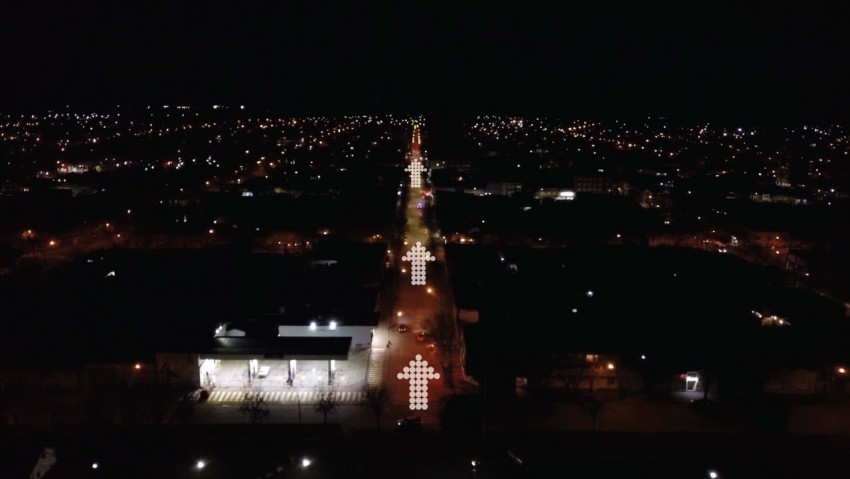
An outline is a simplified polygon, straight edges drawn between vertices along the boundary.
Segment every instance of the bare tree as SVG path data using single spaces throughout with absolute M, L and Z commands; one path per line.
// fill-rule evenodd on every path
M 387 388 L 380 386 L 367 386 L 365 389 L 365 397 L 368 405 L 375 417 L 376 421 L 376 428 L 380 430 L 380 421 L 383 409 L 389 398 Z
M 323 414 L 323 424 L 327 424 L 327 420 L 328 414 L 336 410 L 338 405 L 337 399 L 333 391 L 331 390 L 320 395 L 319 399 L 314 406 L 316 413 Z
M 599 421 L 604 405 L 604 401 L 598 398 L 591 396 L 586 399 L 582 404 L 582 409 L 590 416 L 592 423 L 592 430 L 594 433 L 597 429 Z
M 18 425 L 20 418 L 20 401 L 16 399 L 12 399 L 11 394 L 6 393 L 0 400 L 0 429 L 1 431 L 3 426 L 9 426 Z
M 564 387 L 564 392 L 565 396 L 570 396 L 579 393 L 580 382 L 587 375 L 587 365 L 584 359 L 577 355 L 569 354 L 563 355 L 557 354 L 548 357 L 548 363 L 546 367 L 551 368 L 552 374 L 555 378 L 560 379 Z
M 188 424 L 191 422 L 191 418 L 195 410 L 195 406 L 197 401 L 194 394 L 183 394 L 178 399 L 176 404 L 174 413 L 178 420 L 183 424 Z
M 253 425 L 266 418 L 270 415 L 270 411 L 261 394 L 259 393 L 246 392 L 241 405 L 239 411 L 247 416 Z
M 447 387 L 453 387 L 454 356 L 458 349 L 458 342 L 456 326 L 452 317 L 442 312 L 434 315 L 432 318 L 425 321 L 425 325 L 429 332 L 428 334 L 434 339 L 440 358 L 440 363 L 443 369 L 443 375 Z

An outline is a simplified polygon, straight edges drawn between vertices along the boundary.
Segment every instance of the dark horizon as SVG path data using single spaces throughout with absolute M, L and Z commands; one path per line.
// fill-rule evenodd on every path
M 255 116 L 259 114 L 293 118 L 318 116 L 335 117 L 364 116 L 384 116 L 389 115 L 402 117 L 421 116 L 434 126 L 449 124 L 458 126 L 460 122 L 474 121 L 477 117 L 492 116 L 496 117 L 541 118 L 567 120 L 640 122 L 647 119 L 656 120 L 662 119 L 672 125 L 693 125 L 708 124 L 772 129 L 805 125 L 822 125 L 833 124 L 845 126 L 850 118 L 845 112 L 826 113 L 785 110 L 781 112 L 737 112 L 713 110 L 665 111 L 649 110 L 613 111 L 600 108 L 566 109 L 522 107 L 480 108 L 433 105 L 426 107 L 418 106 L 407 108 L 398 101 L 390 105 L 378 100 L 369 105 L 353 105 L 349 108 L 329 107 L 325 105 L 281 104 L 263 103 L 261 99 L 254 101 L 171 101 L 159 99 L 155 101 L 137 102 L 59 102 L 10 107 L 0 110 L 0 115 L 25 116 L 55 113 L 141 114 L 150 111 L 165 112 L 163 105 L 174 111 L 176 106 L 185 106 L 198 111 L 213 111 L 213 105 L 222 106 L 220 115 L 229 116 L 234 118 Z

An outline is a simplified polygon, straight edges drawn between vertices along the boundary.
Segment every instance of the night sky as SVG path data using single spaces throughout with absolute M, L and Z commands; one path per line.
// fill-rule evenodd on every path
M 591 8 L 576 2 L 508 2 L 501 8 L 490 2 L 451 2 L 455 8 L 435 8 L 431 2 L 389 2 L 377 9 L 377 2 L 234 2 L 225 7 L 221 2 L 37 1 L 5 1 L 0 14 L 0 109 L 34 109 L 68 104 L 84 108 L 120 104 L 243 103 L 256 108 L 274 108 L 295 113 L 427 113 L 459 111 L 474 113 L 552 113 L 582 117 L 605 115 L 753 116 L 770 118 L 779 115 L 844 118 L 850 110 L 848 54 L 850 36 L 848 8 L 808 2 L 777 3 L 757 2 L 741 8 L 730 2 L 674 2 L 675 7 L 636 6 L 634 2 L 594 2 Z

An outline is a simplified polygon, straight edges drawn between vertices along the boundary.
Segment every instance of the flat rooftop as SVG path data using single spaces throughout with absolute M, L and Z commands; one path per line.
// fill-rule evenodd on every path
M 351 337 L 285 337 L 263 338 L 225 337 L 216 337 L 209 347 L 199 352 L 207 357 L 231 357 L 240 355 L 284 360 L 291 359 L 311 360 L 326 359 L 337 359 L 342 360 L 347 359 L 351 341 Z

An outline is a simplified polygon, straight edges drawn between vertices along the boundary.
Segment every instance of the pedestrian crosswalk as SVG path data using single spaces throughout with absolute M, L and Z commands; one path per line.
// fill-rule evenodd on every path
M 305 403 L 310 403 L 317 402 L 325 392 L 321 391 L 258 391 L 257 393 L 267 402 L 289 403 L 298 404 L 300 396 L 300 402 Z M 211 392 L 207 401 L 221 403 L 238 403 L 243 401 L 246 391 L 237 389 L 230 390 L 224 389 L 219 389 Z M 360 391 L 334 391 L 334 398 L 338 404 L 354 404 L 361 403 L 365 397 L 364 393 Z
M 367 380 L 368 387 L 379 387 L 383 380 L 383 375 L 386 352 L 386 348 L 379 348 L 373 347 L 371 351 L 370 359 L 368 367 Z

